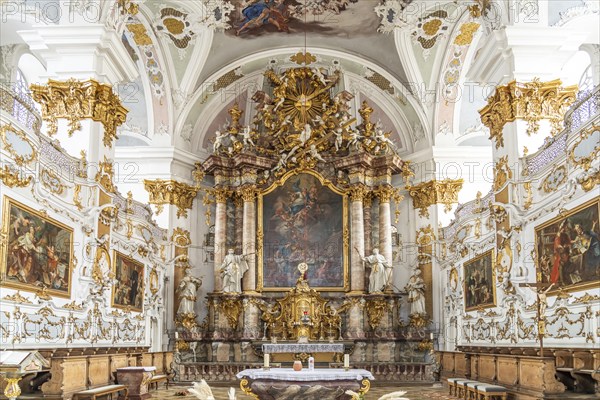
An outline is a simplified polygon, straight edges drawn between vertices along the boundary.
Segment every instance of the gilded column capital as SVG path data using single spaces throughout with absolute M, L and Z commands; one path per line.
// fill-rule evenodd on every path
M 162 212 L 162 206 L 166 204 L 176 205 L 178 209 L 177 214 L 178 218 L 182 216 L 185 218 L 187 217 L 187 210 L 192 208 L 194 198 L 195 198 L 199 190 L 197 187 L 173 180 L 166 180 L 159 179 L 155 180 L 144 180 L 144 186 L 150 197 L 149 202 L 158 206 L 157 214 L 158 213 Z
M 369 189 L 363 184 L 358 184 L 351 186 L 348 191 L 348 193 L 350 197 L 351 202 L 356 202 L 360 201 L 362 202 L 365 197 L 369 195 Z
M 57 119 L 67 119 L 69 128 L 68 133 L 69 137 L 76 131 L 81 129 L 80 120 L 87 119 L 102 123 L 104 130 L 103 145 L 110 148 L 117 137 L 117 128 L 125 122 L 128 111 L 122 104 L 118 96 L 114 93 L 111 85 L 99 83 L 95 80 L 80 81 L 71 79 L 66 81 L 49 80 L 47 85 L 31 85 L 32 96 L 35 101 L 42 105 L 42 119 L 48 123 L 48 135 L 52 136 L 57 133 L 58 125 Z
M 253 202 L 255 199 L 257 194 L 257 190 L 255 185 L 248 185 L 241 188 L 240 189 L 240 195 L 244 202 Z
M 526 121 L 528 125 L 527 132 L 528 136 L 535 133 L 539 130 L 539 120 L 548 119 L 552 125 L 552 134 L 555 135 L 561 131 L 563 118 L 566 111 L 576 101 L 577 86 L 562 87 L 562 83 L 559 79 L 542 83 L 537 77 L 532 82 L 520 83 L 513 81 L 503 86 L 498 86 L 495 93 L 488 100 L 488 104 L 479 111 L 482 123 L 490 129 L 490 139 L 494 139 L 496 148 L 504 147 L 503 128 L 506 123 L 521 119 Z
M 434 204 L 444 204 L 446 212 L 450 211 L 452 204 L 458 202 L 458 194 L 462 187 L 463 181 L 462 179 L 455 180 L 449 179 L 441 181 L 434 180 L 422 183 L 415 186 L 408 187 L 409 193 L 413 200 L 414 207 L 419 209 L 419 215 L 428 218 L 429 216 L 428 207 Z
M 379 199 L 380 203 L 389 203 L 394 195 L 396 191 L 392 186 L 384 185 L 386 186 L 381 186 L 377 188 L 374 192 L 375 194 Z
M 227 199 L 232 195 L 232 191 L 230 189 L 224 188 L 218 188 L 213 190 L 213 192 L 216 203 L 226 203 Z

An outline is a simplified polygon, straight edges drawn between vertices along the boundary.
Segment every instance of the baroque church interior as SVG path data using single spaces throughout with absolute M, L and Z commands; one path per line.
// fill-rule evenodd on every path
M 600 5 L 594 0 L 8 0 L 0 2 L 0 130 L 2 225 L 0 236 L 0 393 L 7 399 L 374 399 L 587 399 L 600 397 Z

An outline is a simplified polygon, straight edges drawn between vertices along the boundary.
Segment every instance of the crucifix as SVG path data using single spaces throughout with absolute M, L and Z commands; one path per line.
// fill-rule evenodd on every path
M 536 294 L 536 310 L 538 322 L 538 336 L 540 343 L 540 357 L 544 357 L 543 339 L 545 335 L 545 312 L 547 305 L 547 294 L 554 285 L 554 283 L 550 284 L 546 283 L 520 283 L 519 286 L 522 287 L 526 287 L 530 288 L 534 290 Z

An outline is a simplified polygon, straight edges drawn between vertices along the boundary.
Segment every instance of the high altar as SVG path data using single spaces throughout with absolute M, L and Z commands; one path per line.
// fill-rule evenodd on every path
M 206 190 L 205 204 L 214 206 L 214 229 L 208 241 L 214 250 L 214 291 L 207 295 L 207 317 L 200 323 L 193 314 L 179 320 L 177 348 L 177 373 L 182 380 L 194 380 L 206 374 L 234 379 L 235 373 L 262 361 L 262 345 L 274 341 L 281 343 L 343 343 L 354 367 L 372 370 L 375 376 L 414 380 L 432 380 L 429 352 L 432 348 L 428 327 L 429 317 L 423 313 L 401 318 L 401 309 L 411 309 L 402 293 L 393 286 L 395 269 L 392 221 L 402 197 L 392 185 L 392 179 L 402 178 L 408 184 L 412 174 L 408 163 L 400 159 L 380 122 L 371 122 L 372 108 L 364 101 L 358 111 L 360 122 L 350 113 L 351 93 L 343 89 L 340 70 L 333 70 L 325 76 L 308 67 L 266 71 L 265 88 L 253 94 L 256 112 L 251 119 L 254 128 L 242 124 L 242 112 L 235 103 L 229 110 L 230 122 L 226 128 L 216 132 L 212 154 L 195 170 L 195 177 L 213 176 L 214 186 Z M 223 281 L 231 260 L 235 260 L 235 273 L 243 276 L 240 291 L 232 289 L 230 275 Z M 319 362 L 336 364 L 340 358 L 334 356 Z M 175 287 L 183 278 L 183 274 L 176 274 Z M 369 256 L 375 248 L 380 250 L 379 256 Z M 185 243 L 177 254 L 185 256 Z M 293 354 L 297 358 L 306 358 L 309 354 Z

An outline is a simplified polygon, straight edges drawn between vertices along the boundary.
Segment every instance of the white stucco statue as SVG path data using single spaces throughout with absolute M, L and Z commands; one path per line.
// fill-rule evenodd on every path
M 195 314 L 194 307 L 196 300 L 196 293 L 202 285 L 202 280 L 198 278 L 191 275 L 191 268 L 186 268 L 185 275 L 178 286 L 177 291 L 180 301 L 178 309 L 177 314 Z
M 408 294 L 408 300 L 411 305 L 411 310 L 410 315 L 426 315 L 425 304 L 425 284 L 421 276 L 421 269 L 415 268 L 405 288 Z
M 387 270 L 393 268 L 386 260 L 384 256 L 380 254 L 378 248 L 374 248 L 372 254 L 372 255 L 365 257 L 361 256 L 362 262 L 369 264 L 371 270 L 369 278 L 369 293 L 383 292 L 386 288 L 388 284 L 388 278 L 390 275 Z
M 233 249 L 229 249 L 221 265 L 220 270 L 223 280 L 223 291 L 231 293 L 241 293 L 241 281 L 244 274 L 249 269 L 246 258 L 251 255 L 235 255 Z

